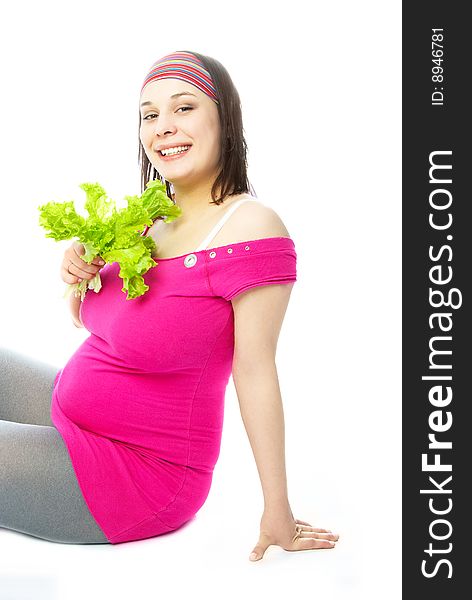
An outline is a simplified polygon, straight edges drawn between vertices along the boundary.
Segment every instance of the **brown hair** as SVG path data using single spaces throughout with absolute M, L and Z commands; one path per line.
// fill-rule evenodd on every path
M 212 199 L 211 203 L 219 205 L 229 196 L 246 193 L 256 196 L 254 189 L 247 178 L 247 145 L 245 140 L 240 99 L 238 92 L 224 66 L 214 58 L 191 51 L 185 51 L 192 53 L 199 59 L 210 74 L 215 87 L 218 100 L 217 105 L 221 128 L 219 173 L 212 186 L 211 193 Z M 174 200 L 170 182 L 164 179 L 151 163 L 145 153 L 139 137 L 138 161 L 141 168 L 141 194 L 145 191 L 147 182 L 151 179 L 158 179 L 166 185 L 167 194 L 170 199 Z M 222 195 L 216 199 L 216 191 L 220 187 Z M 139 129 L 141 126 L 141 113 L 139 113 Z

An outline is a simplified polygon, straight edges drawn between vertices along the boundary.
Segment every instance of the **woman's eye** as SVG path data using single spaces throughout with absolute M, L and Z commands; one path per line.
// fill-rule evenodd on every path
M 150 117 L 159 116 L 155 113 L 151 113 L 142 118 L 144 119 L 142 120 L 149 120 Z M 193 109 L 193 107 L 185 106 L 184 107 L 180 107 L 177 111 L 185 109 L 185 112 Z

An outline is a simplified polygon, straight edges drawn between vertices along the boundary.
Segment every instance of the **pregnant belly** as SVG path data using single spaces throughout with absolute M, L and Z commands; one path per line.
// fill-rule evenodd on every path
M 55 391 L 59 405 L 66 416 L 80 428 L 122 443 L 138 448 L 150 449 L 153 453 L 168 461 L 183 465 L 188 455 L 188 434 L 190 418 L 191 403 L 183 401 L 176 392 L 175 386 L 162 385 L 159 379 L 159 374 L 138 372 L 118 364 L 111 363 L 109 359 L 102 360 L 85 352 L 76 352 L 62 370 Z

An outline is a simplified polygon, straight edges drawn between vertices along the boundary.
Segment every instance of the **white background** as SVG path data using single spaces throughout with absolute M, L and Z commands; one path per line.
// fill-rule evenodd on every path
M 232 380 L 227 391 L 223 443 L 209 498 L 191 525 L 171 535 L 115 546 L 78 546 L 57 544 L 0 529 L 0 577 L 21 578 L 25 588 L 28 575 L 39 599 L 44 576 L 48 599 L 109 598 L 197 597 L 222 598 L 231 590 L 235 596 L 283 598 L 396 599 L 401 598 L 401 194 L 401 4 L 397 2 L 239 1 L 119 2 L 30 0 L 1 6 L 0 45 L 3 90 L 0 96 L 1 165 L 0 248 L 1 255 L 0 344 L 61 367 L 89 334 L 73 326 L 63 294 L 66 287 L 58 275 L 63 253 L 70 242 L 54 242 L 38 224 L 38 206 L 49 201 L 85 201 L 79 183 L 99 181 L 117 203 L 126 195 L 139 194 L 138 139 L 138 102 L 141 83 L 155 59 L 177 50 L 191 50 L 215 57 L 227 68 L 240 94 L 249 153 L 249 178 L 260 200 L 278 211 L 296 244 L 299 271 L 279 341 L 277 363 L 285 410 L 287 467 L 290 501 L 295 517 L 340 533 L 336 549 L 291 553 L 272 545 L 261 562 L 249 563 L 248 556 L 258 539 L 262 495 L 254 460 L 241 419 Z

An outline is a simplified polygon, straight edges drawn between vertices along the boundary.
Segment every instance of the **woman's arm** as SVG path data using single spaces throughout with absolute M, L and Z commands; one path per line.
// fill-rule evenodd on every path
M 289 504 L 285 463 L 285 440 L 283 408 L 275 361 L 276 345 L 293 284 L 280 284 L 253 288 L 232 299 L 235 319 L 235 350 L 233 362 L 233 379 L 237 393 L 242 417 L 256 462 L 262 486 L 264 499 L 264 509 L 260 524 L 259 538 L 250 556 L 250 560 L 260 560 L 269 546 L 274 544 L 291 551 L 327 548 L 333 548 L 340 536 L 328 530 L 314 527 L 308 522 L 295 519 Z
M 232 299 L 235 319 L 235 346 L 233 364 L 233 379 L 239 402 L 243 421 L 255 459 L 262 487 L 265 508 L 277 507 L 289 510 L 287 483 L 285 464 L 285 440 L 283 407 L 275 360 L 277 341 L 289 300 L 293 284 L 283 284 L 257 287 Z
M 259 361 L 250 368 L 243 369 L 239 375 L 234 372 L 233 377 L 239 401 L 241 414 L 255 459 L 262 487 L 265 510 L 273 508 L 289 510 L 285 457 L 285 428 L 282 400 L 280 392 L 276 367 L 275 363 L 270 360 Z

